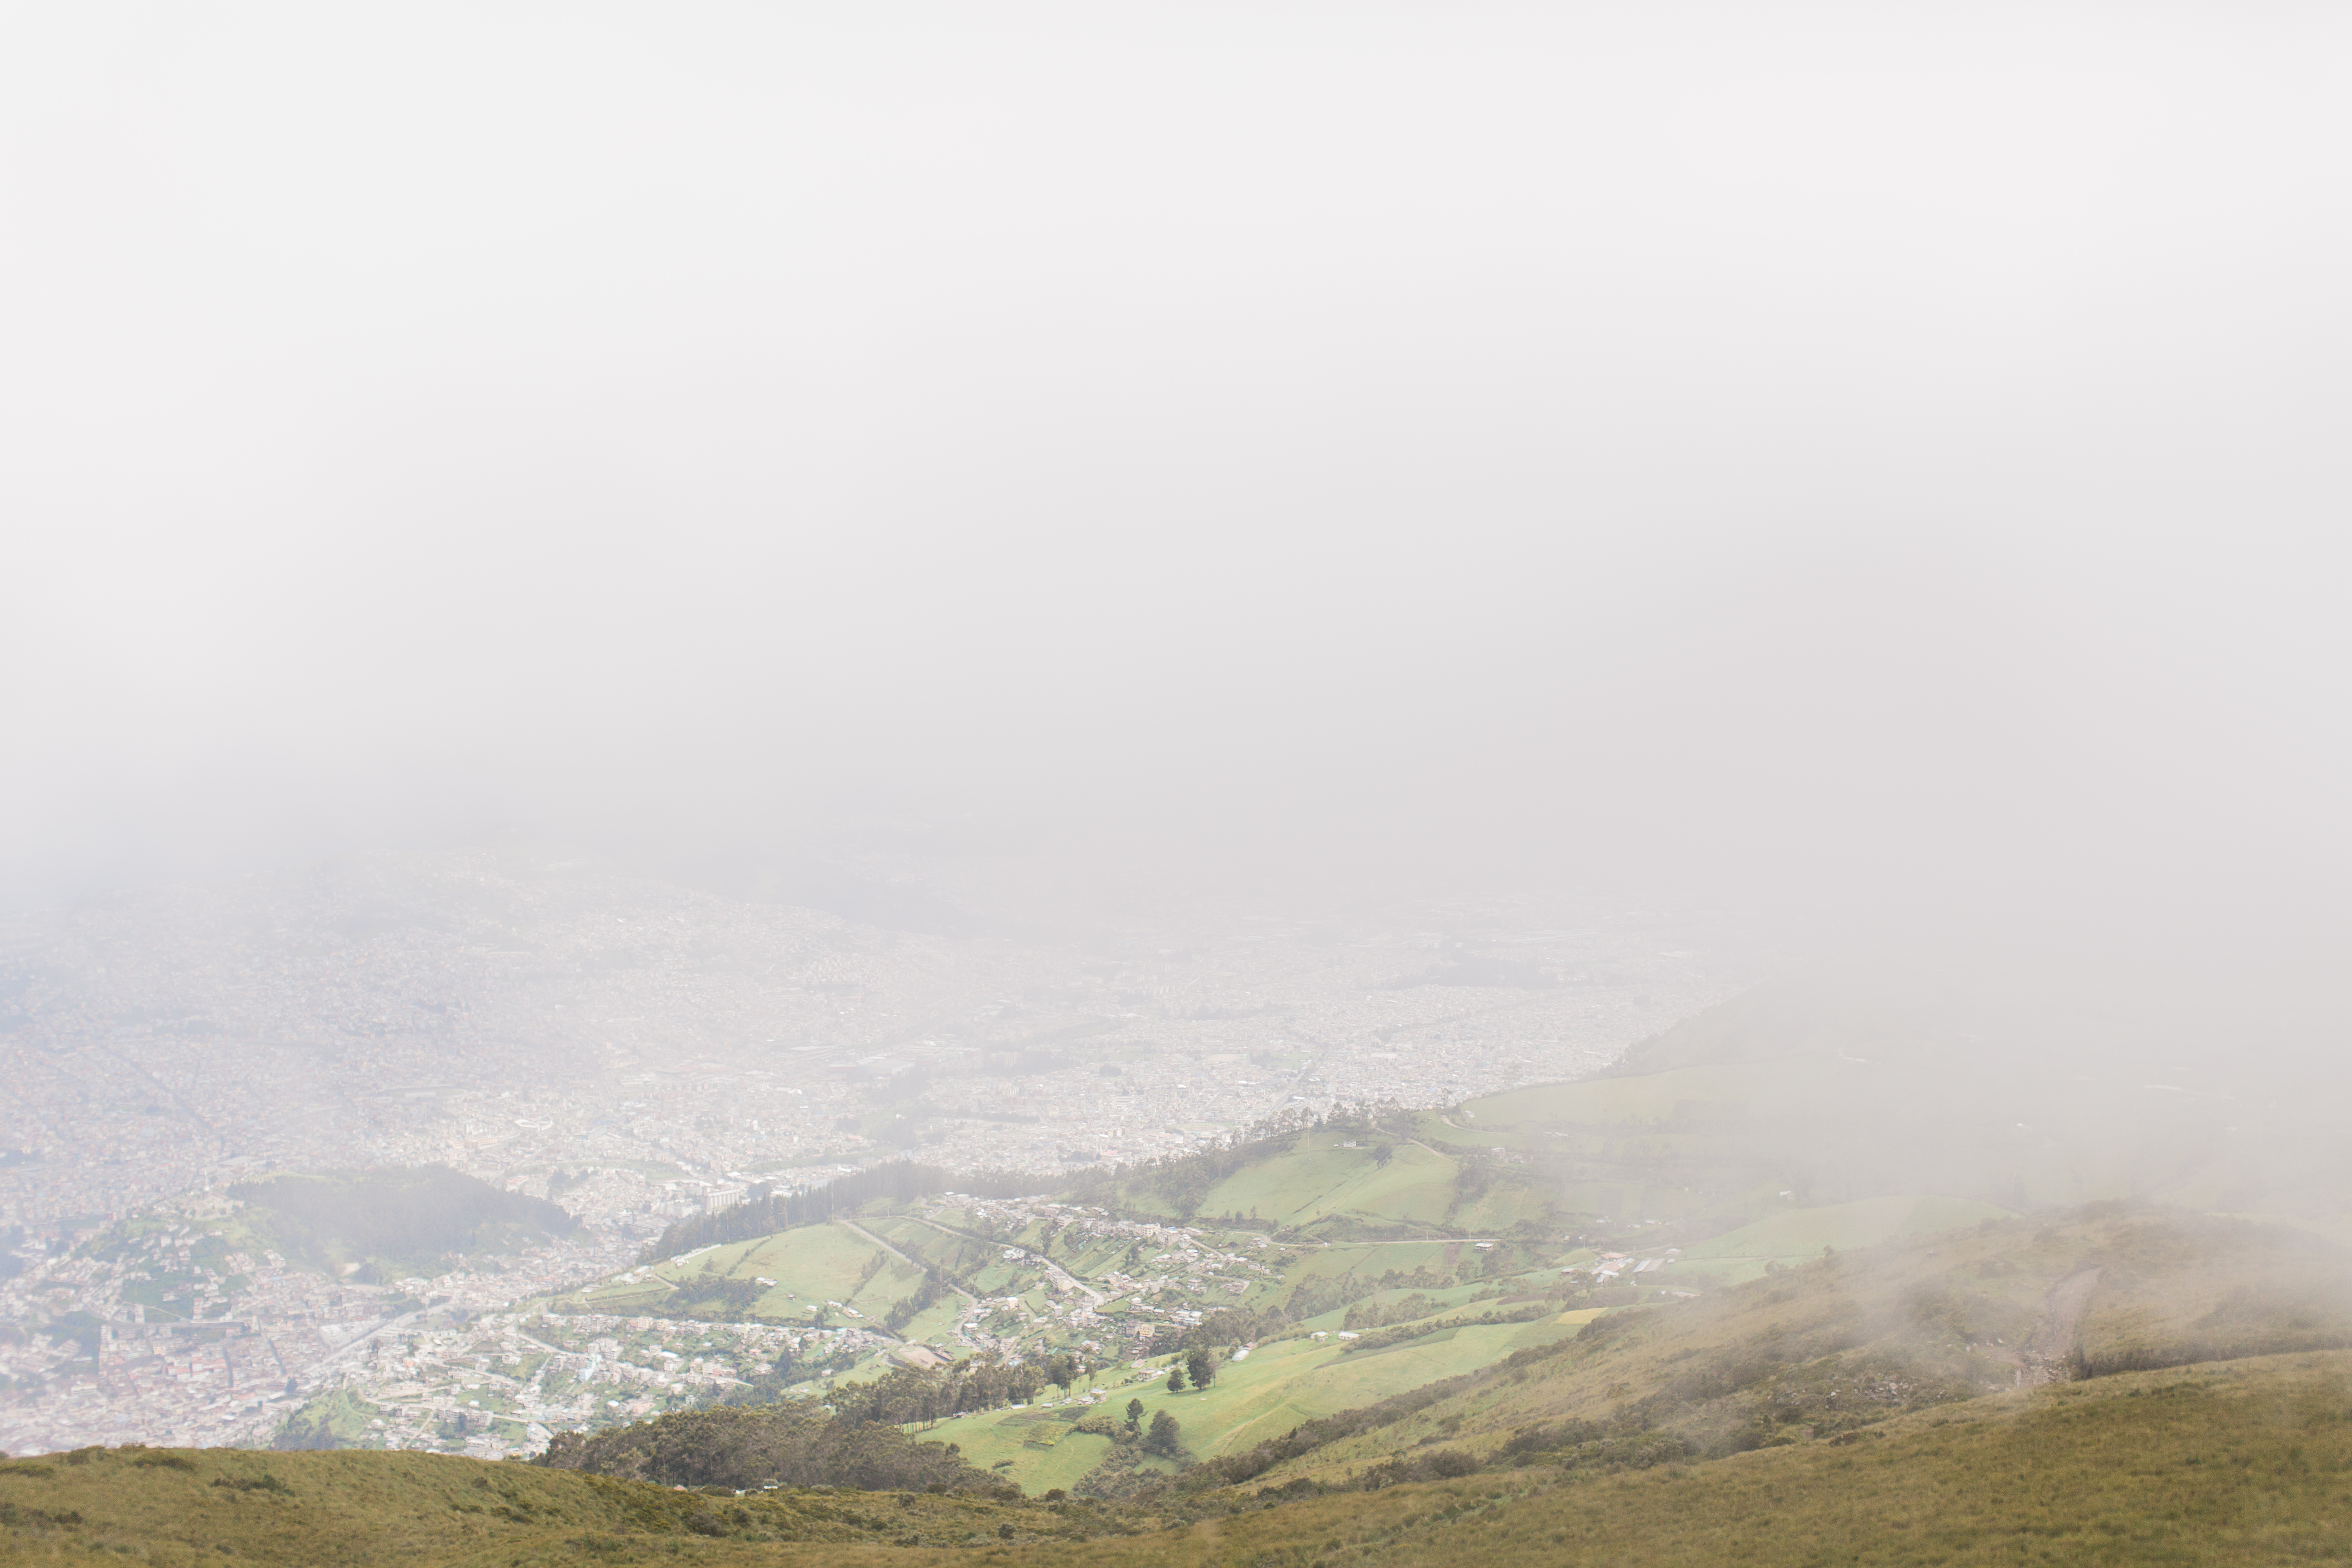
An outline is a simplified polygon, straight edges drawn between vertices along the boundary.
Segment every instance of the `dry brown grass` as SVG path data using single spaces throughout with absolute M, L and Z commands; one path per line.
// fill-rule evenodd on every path
M 898 1494 L 799 1493 L 738 1501 L 463 1459 L 409 1455 L 118 1451 L 0 1465 L 0 1561 L 89 1561 L 93 1553 L 177 1568 L 197 1563 L 530 1565 L 649 1562 L 726 1565 L 789 1562 L 802 1568 L 1321 1568 L 1371 1562 L 1405 1568 L 1470 1568 L 1500 1563 L 1633 1565 L 2008 1564 L 2270 1564 L 2344 1561 L 2352 1549 L 2352 1353 L 2275 1357 L 2123 1376 L 1984 1399 L 1899 1418 L 1870 1433 L 1602 1479 L 1575 1479 L 1544 1466 L 1273 1505 L 1229 1498 L 1232 1513 L 1132 1534 L 1107 1534 L 1071 1510 Z M 698 1534 L 698 1516 L 730 1533 Z

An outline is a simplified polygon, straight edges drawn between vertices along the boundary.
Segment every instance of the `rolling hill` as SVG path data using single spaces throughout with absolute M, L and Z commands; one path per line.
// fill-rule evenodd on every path
M 1184 1157 L 1100 1174 L 1054 1196 L 1025 1199 L 933 1192 L 805 1204 L 814 1221 L 652 1261 L 559 1309 L 858 1326 L 951 1357 L 1071 1358 L 1087 1370 L 1078 1386 L 1029 1384 L 937 1427 L 1007 1481 L 1109 1496 L 1152 1484 L 1182 1460 L 1224 1462 L 1290 1430 L 1573 1340 L 1591 1314 L 1636 1308 L 1667 1324 L 1697 1324 L 1767 1278 L 1784 1294 L 1824 1255 L 1874 1247 L 1890 1291 L 1957 1268 L 2000 1269 L 1964 1281 L 1974 1311 L 2028 1315 L 2087 1256 L 2140 1249 L 2082 1286 L 2081 1341 L 2046 1352 L 2053 1363 L 2080 1351 L 2105 1371 L 2181 1358 L 2336 1342 L 2347 1192 L 2332 1141 L 2304 1136 L 2308 1107 L 2097 1079 L 2110 1058 L 2034 1037 L 1980 1037 L 2000 1020 L 1948 995 L 1794 985 L 1759 990 L 1646 1041 L 1609 1074 L 1417 1111 L 1370 1106 Z M 1928 1354 L 1906 1331 L 1873 1330 L 1871 1342 L 1948 1396 L 1994 1388 L 2000 1377 Z M 1097 1427 L 1129 1397 L 1182 1422 L 1181 1455 L 1133 1453 Z M 1171 1394 L 1160 1386 L 1171 1353 L 1196 1345 L 1230 1356 L 1213 1386 Z M 1712 1452 L 1748 1418 L 1728 1406 L 1672 1424 L 1676 1439 Z M 820 1398 L 909 1361 L 886 1346 L 854 1371 L 833 1365 L 797 1392 Z M 1911 1309 L 1851 1283 L 1839 1311 L 1892 1324 Z M 1564 1389 L 1528 1420 L 1597 1420 L 1592 1400 Z M 1719 1352 L 1698 1328 L 1675 1327 L 1666 1339 L 1696 1357 Z M 1391 1346 L 1370 1354 L 1342 1341 L 1373 1320 Z M 2248 1223 L 2198 1232 L 2196 1215 L 2220 1212 Z M 1400 1337 L 1399 1312 L 1426 1320 L 1428 1333 Z
M 31 1557 L 95 1540 L 191 1563 L 202 1536 L 262 1561 L 869 1561 L 1020 1554 L 1047 1563 L 1453 1563 L 1529 1552 L 1557 1562 L 2276 1562 L 2326 1555 L 2352 1461 L 2352 1258 L 2338 1242 L 2350 1190 L 2305 1104 L 2098 1079 L 2098 1055 L 1964 1049 L 1977 1014 L 1859 1005 L 1814 1011 L 1785 990 L 1733 1003 L 1646 1043 L 1612 1074 L 1419 1111 L 1369 1106 L 1032 1196 L 978 1194 L 887 1173 L 793 1207 L 776 1229 L 719 1215 L 682 1247 L 539 1310 L 591 1322 L 628 1357 L 631 1324 L 740 1319 L 866 1347 L 772 1367 L 738 1392 L 935 1448 L 945 1491 L 650 1492 L 628 1479 L 660 1424 L 613 1420 L 564 1452 L 604 1476 L 385 1453 L 64 1457 L 5 1466 L 6 1552 Z M 670 1480 L 754 1476 L 757 1457 L 709 1471 L 689 1446 Z M 299 1556 L 307 1531 L 378 1555 Z

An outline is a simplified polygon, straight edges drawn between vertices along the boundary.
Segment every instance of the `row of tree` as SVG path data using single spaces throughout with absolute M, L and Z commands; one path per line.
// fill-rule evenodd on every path
M 915 1318 L 949 1294 L 950 1287 L 936 1269 L 927 1268 L 915 1291 L 893 1304 L 882 1316 L 881 1324 L 887 1331 L 894 1335 L 900 1334 Z
M 1181 1357 L 1171 1361 L 1165 1386 L 1171 1394 L 1184 1392 L 1189 1373 L 1190 1385 L 1197 1389 L 1207 1389 L 1215 1380 L 1218 1362 L 1214 1352 L 1204 1347 L 1195 1347 Z
M 1130 1398 L 1125 1409 L 1124 1437 L 1149 1451 L 1174 1458 L 1182 1457 L 1181 1423 L 1165 1409 L 1153 1413 L 1148 1427 L 1141 1422 L 1145 1407 L 1139 1399 Z
M 1096 1369 L 1081 1358 L 1057 1354 L 1042 1364 L 1009 1364 L 991 1352 L 935 1369 L 899 1367 L 876 1380 L 838 1386 L 829 1397 L 837 1416 L 847 1421 L 901 1425 L 935 1422 L 959 1414 L 1032 1402 L 1042 1389 L 1051 1384 L 1067 1391 Z

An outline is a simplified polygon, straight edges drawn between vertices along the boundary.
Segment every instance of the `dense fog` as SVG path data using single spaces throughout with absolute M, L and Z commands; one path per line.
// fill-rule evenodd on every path
M 1296 6 L 546 9 L 75 6 L 7 24 L 6 487 L 5 887 L 19 909 L 116 884 L 519 832 L 675 864 L 882 853 L 969 854 L 1263 890 L 1541 884 L 1719 902 L 1871 931 L 1905 920 L 2333 898 L 2347 783 L 2342 456 L 2346 153 L 2342 17 L 2300 7 L 1552 8 Z
M 1701 921 L 1753 972 L 1856 952 L 2079 990 L 2110 1049 L 2223 1059 L 2264 1047 L 2305 1070 L 2338 1054 L 2351 656 L 2344 614 L 2344 21 L 2295 8 L 1724 7 L 1649 16 L 1587 7 L 899 7 L 697 12 L 82 8 L 10 22 L 5 475 L 10 513 L 0 887 L 15 910 L 355 853 L 541 845 L 693 887 L 931 930 L 1068 931 L 1200 910 L 1349 921 L 1434 899 L 1544 898 Z

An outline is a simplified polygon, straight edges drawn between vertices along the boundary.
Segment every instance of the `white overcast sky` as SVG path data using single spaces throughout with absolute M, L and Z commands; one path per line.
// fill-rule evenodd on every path
M 2304 5 L 119 5 L 11 6 L 0 32 L 0 871 L 10 904 L 299 855 L 521 829 L 594 845 L 772 848 L 877 822 L 1048 852 L 1616 883 L 1758 898 L 2035 900 L 2038 889 L 2331 878 L 2346 846 L 2352 616 L 2347 615 L 2352 11 Z

